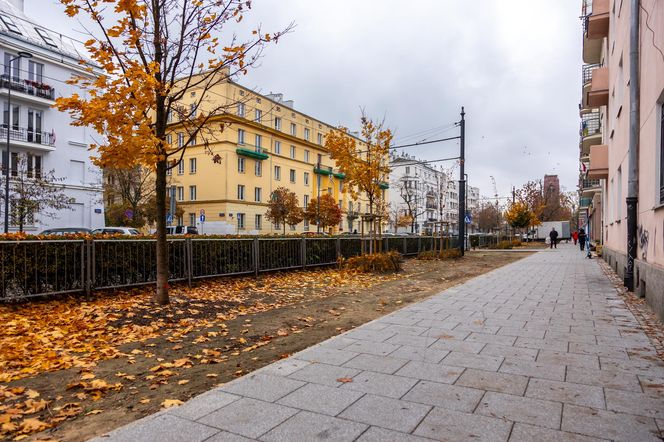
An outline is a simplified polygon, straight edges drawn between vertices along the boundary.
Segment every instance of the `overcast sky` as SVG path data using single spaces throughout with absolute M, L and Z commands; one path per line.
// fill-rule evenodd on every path
M 395 143 L 415 142 L 427 137 L 438 138 L 454 136 L 457 132 L 423 132 L 459 121 L 460 106 L 465 106 L 467 115 L 466 170 L 471 185 L 480 187 L 482 196 L 493 196 L 490 176 L 495 176 L 500 196 L 508 196 L 512 186 L 550 174 L 558 174 L 566 190 L 575 190 L 578 178 L 578 142 L 581 52 L 580 0 L 409 0 L 253 0 L 253 10 L 244 17 L 248 25 L 261 24 L 263 31 L 276 31 L 295 21 L 296 29 L 267 50 L 259 68 L 238 81 L 263 93 L 280 92 L 294 101 L 297 109 L 329 123 L 357 128 L 361 106 L 375 119 L 385 118 L 387 125 L 395 131 Z M 78 22 L 65 16 L 58 0 L 26 0 L 26 14 L 50 28 L 77 38 L 83 38 Z M 406 149 L 408 153 L 430 160 L 458 155 L 458 143 L 454 141 Z

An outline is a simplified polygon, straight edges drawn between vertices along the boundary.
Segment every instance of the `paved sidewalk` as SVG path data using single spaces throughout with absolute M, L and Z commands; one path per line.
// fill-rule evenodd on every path
M 558 249 L 543 251 L 362 326 L 188 401 L 182 406 L 149 416 L 98 439 L 102 441 L 240 441 L 256 439 L 266 441 L 422 441 L 426 440 L 521 441 L 597 440 L 654 441 L 664 425 L 664 366 L 643 331 L 594 260 L 586 260 L 578 248 L 561 244 Z

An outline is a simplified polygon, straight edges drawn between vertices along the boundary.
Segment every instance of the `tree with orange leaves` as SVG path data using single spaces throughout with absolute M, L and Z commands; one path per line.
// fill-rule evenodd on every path
M 384 206 L 384 193 L 389 177 L 389 149 L 393 136 L 391 130 L 384 127 L 384 122 L 376 123 L 363 113 L 361 119 L 362 126 L 360 139 L 350 135 L 347 128 L 343 127 L 329 133 L 325 140 L 325 146 L 329 151 L 339 170 L 345 174 L 345 185 L 354 200 L 358 199 L 361 195 L 368 200 L 369 215 L 366 219 L 370 222 L 370 234 L 374 236 L 377 224 L 376 209 Z M 370 254 L 372 251 L 372 245 L 370 245 Z
M 342 211 L 338 204 L 330 194 L 325 194 L 320 197 L 320 205 L 317 197 L 311 200 L 305 210 L 305 218 L 312 224 L 318 224 L 323 229 L 337 225 L 342 221 Z
M 104 141 L 90 147 L 97 151 L 96 163 L 101 167 L 120 168 L 147 167 L 155 172 L 156 213 L 166 213 L 166 172 L 178 165 L 192 141 L 198 138 L 198 144 L 208 145 L 216 130 L 223 130 L 223 126 L 207 124 L 237 104 L 210 99 L 210 89 L 239 75 L 255 65 L 264 47 L 290 30 L 292 25 L 277 33 L 265 34 L 258 29 L 244 41 L 239 41 L 235 36 L 223 38 L 228 33 L 227 28 L 240 21 L 251 6 L 251 0 L 60 0 L 70 17 L 82 16 L 96 24 L 98 36 L 91 35 L 85 45 L 93 60 L 100 66 L 104 73 L 92 79 L 80 77 L 70 80 L 88 92 L 84 97 L 78 94 L 57 99 L 56 107 L 72 115 L 75 125 L 92 127 L 103 136 Z M 157 279 L 155 300 L 160 304 L 168 304 L 168 260 L 165 217 L 157 217 Z M 167 134 L 174 126 L 181 130 L 184 138 L 173 147 L 167 141 Z M 211 156 L 212 161 L 219 162 L 219 156 Z

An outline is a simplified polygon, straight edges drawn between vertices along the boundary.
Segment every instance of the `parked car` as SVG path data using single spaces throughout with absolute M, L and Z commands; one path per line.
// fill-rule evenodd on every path
M 128 227 L 103 227 L 105 228 L 94 229 L 91 233 L 95 235 L 100 234 L 111 234 L 132 235 L 140 235 L 141 233 L 140 231 L 134 228 Z
M 92 232 L 90 229 L 81 227 L 69 227 L 67 228 L 59 228 L 47 229 L 41 232 L 40 235 L 56 235 L 77 234 L 91 234 Z
M 197 235 L 199 230 L 194 226 L 185 226 L 179 225 L 181 226 L 167 226 L 166 231 L 167 235 Z

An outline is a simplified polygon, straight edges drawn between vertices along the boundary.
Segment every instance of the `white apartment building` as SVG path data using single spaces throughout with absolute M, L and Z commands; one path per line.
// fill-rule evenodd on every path
M 390 180 L 389 199 L 392 212 L 397 212 L 404 215 L 411 215 L 414 219 L 412 225 L 408 227 L 399 227 L 397 231 L 403 233 L 409 232 L 416 233 L 429 233 L 433 231 L 435 223 L 441 220 L 447 221 L 446 215 L 450 210 L 449 206 L 451 201 L 447 192 L 449 180 L 446 174 L 435 166 L 408 155 L 394 156 L 390 157 Z M 390 231 L 394 231 L 394 226 L 390 225 Z M 395 222 L 393 216 L 391 222 Z
M 70 116 L 53 108 L 56 97 L 70 96 L 75 92 L 83 96 L 86 92 L 76 86 L 69 85 L 65 82 L 74 75 L 89 75 L 78 62 L 86 57 L 78 50 L 75 42 L 30 19 L 23 13 L 23 0 L 0 0 L 0 56 L 3 61 L 3 70 L 0 82 L 0 98 L 3 108 L 3 119 L 0 128 L 0 144 L 2 168 L 0 195 L 4 196 L 6 169 L 11 176 L 16 176 L 20 157 L 27 158 L 28 176 L 54 170 L 55 177 L 63 179 L 57 185 L 64 185 L 64 192 L 73 200 L 70 208 L 58 211 L 55 218 L 43 217 L 36 213 L 28 219 L 24 231 L 32 233 L 55 227 L 79 227 L 96 228 L 104 225 L 101 171 L 92 164 L 88 148 L 95 134 L 90 128 L 72 126 Z M 16 230 L 15 219 L 10 208 L 10 231 Z M 0 225 L 4 228 L 4 202 L 0 206 Z M 7 157 L 7 146 L 8 130 L 10 153 Z

